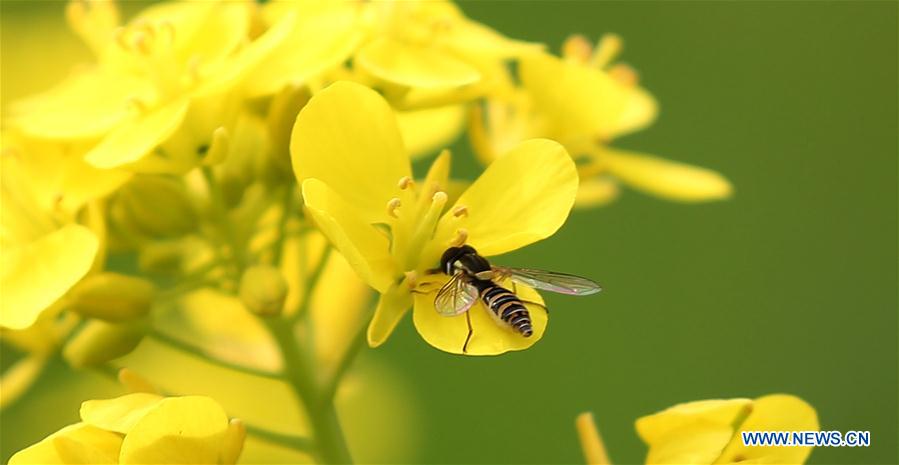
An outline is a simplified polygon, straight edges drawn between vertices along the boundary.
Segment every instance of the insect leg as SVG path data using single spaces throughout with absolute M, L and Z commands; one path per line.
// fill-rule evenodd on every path
M 468 333 L 465 341 L 462 348 L 462 353 L 467 353 L 467 347 L 470 341 L 473 331 L 470 318 L 470 311 L 465 311 L 468 329 Z

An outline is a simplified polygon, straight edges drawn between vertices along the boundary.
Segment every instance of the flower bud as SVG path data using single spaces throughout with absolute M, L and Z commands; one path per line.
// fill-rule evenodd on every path
M 242 276 L 239 289 L 239 297 L 248 310 L 261 316 L 274 316 L 281 313 L 288 290 L 287 283 L 278 269 L 268 266 L 255 266 L 247 269 Z
M 115 273 L 104 272 L 90 276 L 81 281 L 70 293 L 71 310 L 87 317 L 100 319 L 112 322 L 121 322 L 133 320 L 144 316 L 149 310 L 154 299 L 156 290 L 154 285 L 147 280 Z
M 158 242 L 153 242 L 142 245 L 138 253 L 138 266 L 141 271 L 162 274 L 172 274 L 180 272 L 182 268 L 185 256 L 185 247 L 180 241 L 160 241 Z
M 90 320 L 80 332 L 70 339 L 63 349 L 63 356 L 68 363 L 76 368 L 81 368 L 97 366 L 129 353 L 137 346 L 145 334 L 145 322 L 140 321 L 118 324 L 109 323 L 101 320 Z
M 183 235 L 195 229 L 197 224 L 197 215 L 188 197 L 186 189 L 176 180 L 160 176 L 140 175 L 135 177 L 123 187 L 119 194 L 118 201 L 121 205 L 121 219 L 138 231 L 146 235 L 167 237 Z

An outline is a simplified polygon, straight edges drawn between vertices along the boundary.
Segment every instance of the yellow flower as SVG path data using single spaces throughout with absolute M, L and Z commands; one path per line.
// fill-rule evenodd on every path
M 772 394 L 755 399 L 707 400 L 677 405 L 658 413 L 638 419 L 636 423 L 637 432 L 650 449 L 646 460 L 648 464 L 709 464 L 746 463 L 794 464 L 804 463 L 811 452 L 811 447 L 748 447 L 743 445 L 740 431 L 807 431 L 819 429 L 817 414 L 811 406 L 797 397 L 784 394 Z
M 595 49 L 582 37 L 574 36 L 565 43 L 562 59 L 543 53 L 533 53 L 522 57 L 519 69 L 521 87 L 514 87 L 510 93 L 487 101 L 484 111 L 476 110 L 470 127 L 473 144 L 479 156 L 489 163 L 518 141 L 534 137 L 548 137 L 561 142 L 579 161 L 580 189 L 578 195 L 578 206 L 603 204 L 613 199 L 618 193 L 616 180 L 647 193 L 671 200 L 690 202 L 728 198 L 732 190 L 730 183 L 722 176 L 714 171 L 639 153 L 613 148 L 607 145 L 615 138 L 641 129 L 652 123 L 658 112 L 656 103 L 652 96 L 638 85 L 636 72 L 622 64 L 610 64 L 622 45 L 618 36 L 606 35 Z
M 427 275 L 428 270 L 438 267 L 441 254 L 452 245 L 470 244 L 486 257 L 509 252 L 554 234 L 567 218 L 577 190 L 576 167 L 562 146 L 550 140 L 524 141 L 492 165 L 446 210 L 450 156 L 446 152 L 436 159 L 422 183 L 413 182 L 409 159 L 394 116 L 387 102 L 375 92 L 355 83 L 337 82 L 314 96 L 298 116 L 290 144 L 294 171 L 302 186 L 307 213 L 365 282 L 382 294 L 368 330 L 368 341 L 374 347 L 384 342 L 407 309 L 414 304 L 414 323 L 426 342 L 444 351 L 460 353 L 468 331 L 465 316 L 445 317 L 436 314 L 433 293 L 413 295 L 413 289 L 433 288 L 447 281 L 446 275 Z M 474 355 L 496 354 L 528 347 L 541 337 L 547 321 L 542 307 L 528 306 L 534 320 L 534 335 L 528 339 L 497 323 L 479 303 L 469 311 L 474 332 L 467 353 Z M 522 299 L 542 303 L 538 294 L 522 286 L 517 286 Z
M 80 414 L 82 421 L 59 430 L 38 443 L 14 454 L 9 464 L 90 464 L 99 463 L 198 464 L 215 463 L 234 464 L 239 456 L 245 435 L 245 429 L 239 420 L 229 420 L 222 408 L 210 398 L 201 396 L 163 397 L 148 393 L 135 393 L 112 399 L 83 402 Z
M 264 17 L 270 25 L 289 12 L 296 12 L 298 20 L 290 35 L 251 77 L 249 87 L 254 95 L 272 94 L 287 84 L 304 84 L 315 81 L 328 71 L 333 71 L 351 58 L 355 69 L 382 83 L 407 89 L 446 90 L 482 82 L 493 69 L 492 63 L 519 56 L 539 48 L 533 45 L 511 40 L 468 18 L 450 1 L 302 2 L 289 1 L 272 1 L 264 8 Z
M 238 114 L 240 95 L 234 92 L 246 76 L 288 32 L 293 17 L 287 17 L 254 40 L 249 40 L 253 2 L 243 1 L 163 3 L 148 8 L 127 25 L 119 29 L 114 5 L 110 1 L 73 2 L 69 9 L 69 20 L 98 56 L 98 64 L 78 70 L 56 88 L 18 103 L 12 110 L 12 123 L 29 135 L 53 139 L 84 139 L 98 141 L 84 157 L 94 166 L 106 168 L 135 163 L 153 152 L 138 168 L 155 171 L 186 171 L 207 151 L 216 128 L 233 126 Z
M 747 447 L 743 445 L 741 431 L 818 431 L 819 425 L 816 412 L 809 404 L 797 397 L 785 394 L 773 394 L 754 399 L 703 400 L 676 405 L 658 413 L 640 418 L 636 422 L 636 429 L 641 438 L 649 447 L 646 464 L 731 464 L 742 463 L 803 464 L 811 452 L 811 447 Z M 591 465 L 607 465 L 611 463 L 591 413 L 584 413 L 578 416 L 576 423 L 578 434 L 587 463 Z
M 90 270 L 100 252 L 103 229 L 99 208 L 87 208 L 86 225 L 79 223 L 78 215 L 86 204 L 111 192 L 127 179 L 128 173 L 93 168 L 81 160 L 82 151 L 72 144 L 53 143 L 30 140 L 4 131 L 0 161 L 0 251 L 0 288 L 4 297 L 0 300 L 0 327 L 22 329 L 33 324 L 41 313 L 50 308 Z

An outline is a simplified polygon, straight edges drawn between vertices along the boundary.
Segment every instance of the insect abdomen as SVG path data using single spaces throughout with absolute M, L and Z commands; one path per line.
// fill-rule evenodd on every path
M 533 330 L 530 315 L 527 309 L 517 296 L 512 292 L 492 282 L 486 282 L 478 288 L 480 288 L 480 297 L 487 307 L 502 321 L 509 325 L 524 337 L 528 337 L 533 334 Z

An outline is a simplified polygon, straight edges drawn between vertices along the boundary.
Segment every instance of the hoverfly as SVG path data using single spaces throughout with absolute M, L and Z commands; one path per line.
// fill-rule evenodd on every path
M 493 266 L 470 245 L 448 248 L 441 257 L 440 270 L 433 270 L 450 276 L 450 280 L 437 291 L 434 303 L 438 313 L 445 316 L 453 316 L 466 312 L 480 299 L 499 321 L 508 325 L 515 331 L 525 337 L 530 337 L 533 333 L 530 315 L 524 303 L 537 303 L 523 301 L 513 292 L 499 285 L 496 281 L 508 278 L 536 289 L 571 295 L 590 295 L 598 292 L 602 289 L 597 283 L 589 279 L 573 275 L 540 270 Z M 468 334 L 462 349 L 464 353 L 472 335 L 470 316 L 466 313 L 468 324 Z

